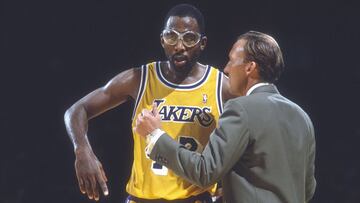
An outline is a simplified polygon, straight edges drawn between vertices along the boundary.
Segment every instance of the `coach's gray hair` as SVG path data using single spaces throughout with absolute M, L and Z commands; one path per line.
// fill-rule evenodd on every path
M 274 38 L 266 34 L 260 32 L 254 31 L 250 31 L 246 33 L 239 36 L 238 40 L 242 39 L 246 40 L 246 45 L 245 43 L 244 49 L 246 56 L 246 61 L 253 61 L 257 63 L 259 68 L 259 73 L 262 80 L 271 83 L 276 82 L 279 78 L 284 69 L 284 65 L 283 56 L 280 48 L 278 44 Z

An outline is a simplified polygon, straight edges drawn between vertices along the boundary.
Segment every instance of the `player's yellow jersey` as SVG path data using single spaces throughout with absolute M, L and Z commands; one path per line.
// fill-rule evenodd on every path
M 151 109 L 154 101 L 157 103 L 159 112 L 162 119 L 162 129 L 179 142 L 183 144 L 191 150 L 201 152 L 208 141 L 208 137 L 216 126 L 220 115 L 222 111 L 222 101 L 221 94 L 223 73 L 208 65 L 202 78 L 194 83 L 184 85 L 174 84 L 166 80 L 162 74 L 159 64 L 167 62 L 154 62 L 143 66 L 139 91 L 135 105 L 132 127 L 135 126 L 136 117 L 144 108 Z M 134 147 L 134 158 L 131 175 L 130 179 L 126 187 L 127 192 L 135 197 L 147 199 L 159 199 L 161 198 L 169 200 L 185 198 L 202 193 L 212 188 L 203 189 L 198 187 L 179 177 L 165 167 L 147 158 L 145 152 L 146 142 L 137 133 L 133 131 Z

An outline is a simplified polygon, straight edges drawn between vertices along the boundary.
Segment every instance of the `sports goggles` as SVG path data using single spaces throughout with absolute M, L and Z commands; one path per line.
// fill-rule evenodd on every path
M 180 33 L 174 30 L 170 29 L 164 29 L 161 35 L 165 43 L 172 46 L 177 44 L 180 39 L 184 45 L 185 46 L 189 48 L 193 47 L 194 46 L 199 42 L 201 38 L 201 34 L 196 32 L 191 31 L 187 31 L 182 33 Z

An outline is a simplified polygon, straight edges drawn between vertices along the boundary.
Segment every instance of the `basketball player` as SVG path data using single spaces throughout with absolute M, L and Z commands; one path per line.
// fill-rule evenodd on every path
M 95 90 L 74 104 L 65 114 L 65 124 L 74 147 L 76 157 L 75 168 L 81 192 L 85 194 L 91 199 L 99 200 L 99 188 L 103 191 L 104 196 L 109 194 L 106 183 L 107 178 L 100 162 L 93 151 L 87 138 L 87 130 L 88 120 L 97 116 L 123 103 L 131 98 L 135 101 L 134 115 L 139 114 L 143 108 L 151 109 L 153 102 L 157 103 L 162 120 L 163 129 L 172 134 L 174 139 L 185 145 L 190 150 L 201 152 L 208 141 L 208 137 L 215 127 L 222 110 L 222 103 L 231 97 L 228 90 L 228 82 L 221 72 L 210 66 L 199 63 L 198 58 L 206 46 L 207 40 L 204 31 L 204 20 L 200 11 L 191 5 L 183 4 L 176 6 L 170 10 L 165 19 L 164 28 L 160 36 L 161 43 L 168 60 L 149 63 L 138 68 L 132 68 L 120 73 L 108 82 L 105 86 Z M 133 130 L 134 148 L 134 158 L 131 175 L 126 187 L 129 196 L 126 201 L 138 203 L 143 202 L 211 202 L 209 192 L 213 187 L 202 189 L 180 178 L 165 167 L 149 159 L 144 152 L 146 144 Z M 132 125 L 134 128 L 136 119 L 133 119 Z

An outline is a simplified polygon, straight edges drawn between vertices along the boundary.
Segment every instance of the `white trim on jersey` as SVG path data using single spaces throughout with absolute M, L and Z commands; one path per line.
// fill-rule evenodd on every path
M 160 61 L 159 60 L 156 64 L 155 68 L 156 74 L 157 79 L 165 86 L 172 89 L 183 91 L 187 91 L 194 90 L 200 87 L 207 82 L 207 81 L 210 77 L 212 69 L 209 65 L 206 65 L 206 68 L 204 73 L 202 77 L 197 81 L 193 83 L 189 84 L 179 84 L 173 83 L 167 80 L 162 73 L 160 65 Z
M 224 74 L 220 71 L 218 70 L 216 85 L 216 100 L 219 113 L 221 115 L 223 111 L 223 107 L 222 90 L 223 90 L 222 86 L 223 76 Z
M 132 119 L 134 119 L 135 114 L 138 106 L 139 102 L 143 96 L 143 95 L 145 91 L 148 78 L 148 76 L 147 71 L 148 73 L 147 67 L 148 66 L 145 65 L 141 66 L 141 78 L 138 93 L 135 103 L 133 111 Z

